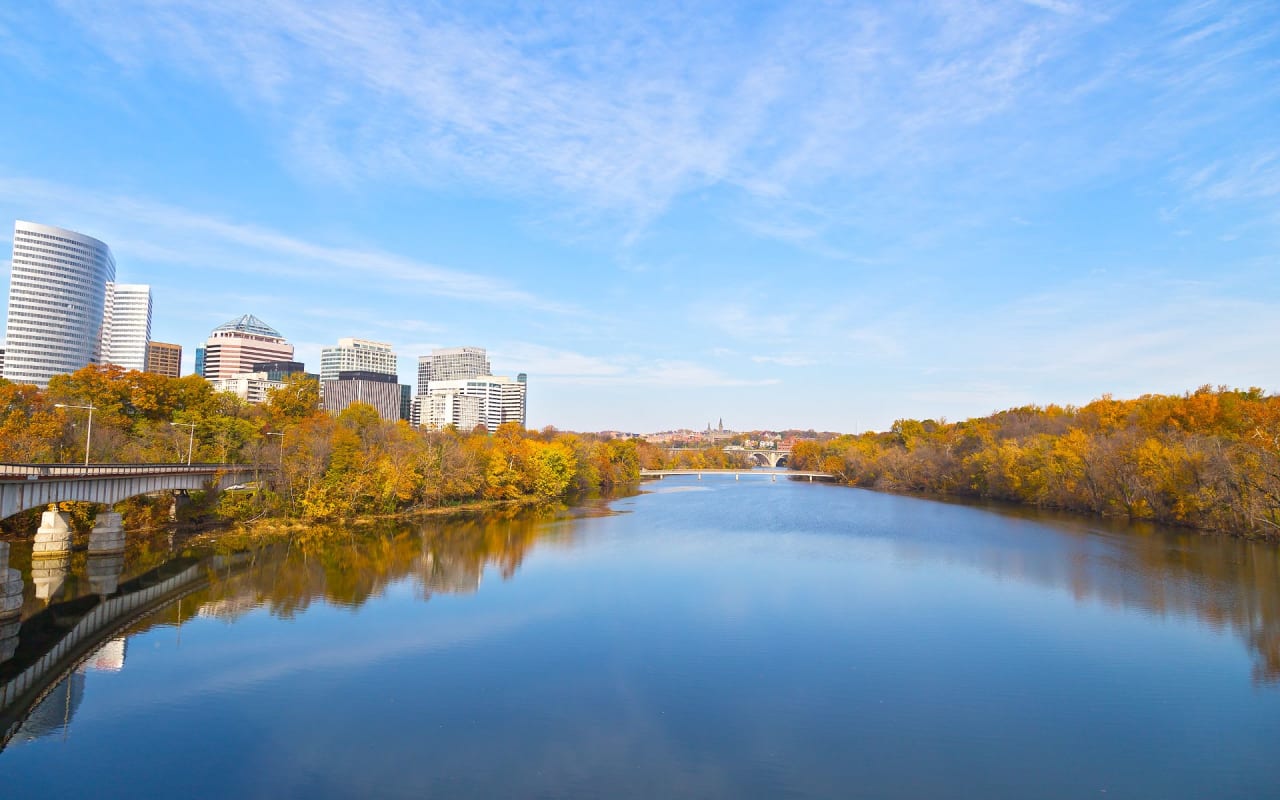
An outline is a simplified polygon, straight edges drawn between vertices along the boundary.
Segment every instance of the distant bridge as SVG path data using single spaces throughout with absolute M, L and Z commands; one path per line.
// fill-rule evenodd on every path
M 112 505 L 130 497 L 168 490 L 198 490 L 223 487 L 252 480 L 258 471 L 252 465 L 236 464 L 111 464 L 107 465 L 23 464 L 2 463 L 0 467 L 0 520 L 27 510 L 65 501 L 79 501 Z
M 810 481 L 816 480 L 835 480 L 836 476 L 831 473 L 811 471 L 735 469 L 731 468 L 724 469 L 715 468 L 713 469 L 694 469 L 640 470 L 640 479 L 653 478 L 659 479 L 669 476 L 697 476 L 700 481 L 704 475 L 720 475 L 724 476 L 733 475 L 735 479 L 739 479 L 743 476 L 752 477 L 762 477 L 769 476 L 774 482 L 780 476 L 787 478 L 806 478 Z
M 740 453 L 746 455 L 755 465 L 776 468 L 788 464 L 791 451 L 787 448 L 774 449 L 758 448 L 748 448 L 737 445 L 729 445 L 722 448 L 725 453 Z M 715 448 L 703 448 L 676 447 L 667 448 L 667 452 L 675 453 L 688 452 L 704 452 L 708 449 L 717 449 Z

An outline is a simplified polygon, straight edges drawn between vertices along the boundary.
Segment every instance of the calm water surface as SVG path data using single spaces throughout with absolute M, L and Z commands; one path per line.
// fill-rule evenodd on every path
M 1280 795 L 1280 559 L 1276 547 L 1084 520 L 1002 512 L 809 483 L 669 479 L 607 506 L 615 513 L 434 522 L 304 541 L 259 552 L 249 564 L 221 571 L 211 585 L 138 621 L 55 689 L 0 752 L 0 797 L 106 797 L 993 797 L 1267 798 Z

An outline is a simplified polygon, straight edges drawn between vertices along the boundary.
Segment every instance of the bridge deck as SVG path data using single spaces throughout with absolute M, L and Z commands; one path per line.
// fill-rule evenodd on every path
M 133 496 L 169 490 L 197 490 L 242 482 L 264 472 L 274 472 L 272 468 L 240 464 L 112 464 L 90 465 L 46 464 L 9 464 L 0 464 L 0 520 L 33 508 L 64 501 L 79 501 L 111 505 Z
M 672 476 L 705 475 L 727 475 L 761 477 L 765 476 L 833 480 L 836 476 L 830 473 L 811 471 L 800 471 L 780 469 L 774 470 L 755 469 L 713 468 L 701 469 L 684 468 L 667 470 L 640 470 L 640 478 Z
M 205 475 L 234 470 L 252 469 L 251 465 L 219 464 L 215 463 L 177 464 L 94 464 L 88 465 L 68 464 L 0 463 L 0 481 L 35 480 L 50 478 L 68 479 L 125 476 L 179 475 Z M 267 466 L 262 471 L 271 471 Z

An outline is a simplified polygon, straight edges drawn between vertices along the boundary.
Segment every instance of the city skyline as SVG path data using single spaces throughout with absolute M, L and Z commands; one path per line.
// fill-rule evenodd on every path
M 0 130 L 0 220 L 35 220 L 108 242 L 123 277 L 153 287 L 153 338 L 185 346 L 183 373 L 212 327 L 247 312 L 272 321 L 312 369 L 339 334 L 393 344 L 401 378 L 412 383 L 417 357 L 443 345 L 485 344 L 497 374 L 528 373 L 537 386 L 528 410 L 530 427 L 651 431 L 690 426 L 721 412 L 742 428 L 886 429 L 896 417 L 960 419 L 1026 403 L 1083 403 L 1103 394 L 1181 393 L 1205 383 L 1280 389 L 1280 283 L 1276 279 L 1280 193 L 1279 8 L 1221 3 L 1119 5 L 1060 0 L 884 7 L 761 3 L 737 14 L 722 6 L 417 12 L 398 4 L 122 2 L 111 16 L 75 0 L 0 9 L 0 91 L 23 122 Z M 0 243 L 0 284 L 9 284 L 11 240 Z

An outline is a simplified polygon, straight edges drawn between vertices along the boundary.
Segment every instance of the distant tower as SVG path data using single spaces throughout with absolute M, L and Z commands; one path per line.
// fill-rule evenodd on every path
M 721 417 L 719 420 L 718 430 L 721 432 L 725 431 L 724 430 L 723 420 Z

